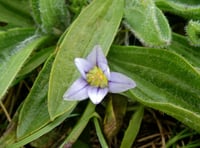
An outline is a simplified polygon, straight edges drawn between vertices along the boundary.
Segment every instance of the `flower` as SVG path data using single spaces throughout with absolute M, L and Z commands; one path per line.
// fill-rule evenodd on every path
M 75 60 L 75 64 L 81 74 L 81 77 L 76 80 L 68 89 L 63 96 L 64 100 L 72 101 L 75 100 L 83 100 L 88 98 L 89 97 L 91 101 L 95 104 L 99 104 L 101 102 L 108 92 L 115 93 L 119 93 L 135 87 L 136 85 L 134 81 L 128 77 L 120 73 L 116 72 L 110 72 L 110 70 L 107 63 L 107 60 L 104 55 L 100 46 L 96 45 L 86 59 L 80 58 L 76 58 Z

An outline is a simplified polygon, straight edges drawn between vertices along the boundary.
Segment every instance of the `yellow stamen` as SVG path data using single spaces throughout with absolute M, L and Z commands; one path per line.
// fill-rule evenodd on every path
M 86 78 L 88 83 L 92 86 L 103 88 L 107 87 L 108 86 L 108 82 L 107 78 L 101 69 L 96 66 L 93 68 L 87 73 Z

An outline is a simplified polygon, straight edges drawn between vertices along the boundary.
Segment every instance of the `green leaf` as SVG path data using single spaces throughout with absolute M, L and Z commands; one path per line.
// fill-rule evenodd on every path
M 95 126 L 97 137 L 98 135 L 98 139 L 101 145 L 101 147 L 106 148 L 108 148 L 109 147 L 106 141 L 106 139 L 105 139 L 101 129 L 100 124 L 97 118 L 98 117 L 93 117 L 93 121 Z
M 196 21 L 190 20 L 187 26 L 186 27 L 186 32 L 191 45 L 196 46 L 200 46 L 200 22 L 198 21 Z
M 30 4 L 32 11 L 33 18 L 36 23 L 40 28 L 41 26 L 40 25 L 42 24 L 40 11 L 39 8 L 40 8 L 39 5 L 40 0 L 30 0 Z
M 177 53 L 180 55 L 181 55 L 190 62 L 193 66 L 198 67 L 200 67 L 200 48 L 198 47 L 194 47 L 190 45 L 187 38 L 181 35 L 177 34 L 174 33 L 173 36 L 173 40 L 170 46 L 167 47 L 167 49 Z
M 6 1 L 4 0 L 0 0 L 0 21 L 3 22 L 10 23 L 17 26 L 33 26 L 33 22 L 30 13 L 29 1 L 15 0 L 9 1 L 11 0 Z
M 62 114 L 66 111 L 69 106 L 74 106 L 78 103 L 75 101 L 63 101 L 63 95 L 67 88 L 72 84 L 74 80 L 78 78 L 78 71 L 75 67 L 74 62 L 75 57 L 83 57 L 87 56 L 94 46 L 95 45 L 100 44 L 106 55 L 112 42 L 114 38 L 120 23 L 122 17 L 123 9 L 123 0 L 106 0 L 108 1 L 100 0 L 94 0 L 89 6 L 84 9 L 71 26 L 58 48 L 58 53 L 55 60 L 51 73 L 49 90 L 48 97 L 48 105 L 50 117 L 53 119 L 58 116 Z
M 129 91 L 127 95 L 133 99 L 136 99 L 143 104 L 150 107 L 157 109 L 166 113 L 170 115 L 179 120 L 190 127 L 200 132 L 200 80 L 200 74 L 185 60 L 180 56 L 174 53 L 165 50 L 159 49 L 153 49 L 138 47 L 119 47 L 115 46 L 117 47 L 113 47 L 109 54 L 108 58 L 112 68 L 114 71 L 118 71 L 126 74 L 136 81 L 137 86 L 134 90 Z
M 162 12 L 157 8 L 152 0 L 140 1 L 142 0 L 126 0 L 126 4 L 124 12 L 125 23 L 127 27 L 131 30 L 140 41 L 147 46 L 158 46 L 158 47 L 162 46 L 166 46 L 170 44 L 171 38 L 171 31 L 167 20 Z
M 27 29 L 15 29 L 7 32 L 1 32 L 0 35 L 0 50 L 1 48 L 0 55 L 0 59 L 1 63 L 0 68 L 0 76 L 1 74 L 0 81 L 0 98 L 1 100 L 7 90 L 19 71 L 23 65 L 24 63 L 31 53 L 36 47 L 47 39 L 47 37 L 40 37 L 36 35 L 29 36 L 33 34 L 33 30 Z
M 28 74 L 39 66 L 46 61 L 47 57 L 48 58 L 55 48 L 56 47 L 47 47 L 49 48 L 45 48 L 40 51 L 35 52 L 34 51 L 31 55 L 26 61 L 21 69 L 17 75 L 15 79 L 10 86 L 11 87 L 18 83 L 22 80 L 25 79 L 27 74 Z
M 61 144 L 60 148 L 62 148 L 68 145 L 73 145 L 77 140 L 80 135 L 87 125 L 89 121 L 94 115 L 95 109 L 95 105 L 90 102 L 89 102 L 83 114 L 76 125 L 75 126 L 71 132 L 67 137 L 63 143 Z
M 198 0 L 155 0 L 157 6 L 161 9 L 165 11 L 167 11 L 173 13 L 177 15 L 179 15 L 185 18 L 194 19 L 200 19 L 200 4 Z
M 127 100 L 126 97 L 119 95 L 113 94 L 108 96 L 110 97 L 107 105 L 106 106 L 106 110 L 104 120 L 104 133 L 109 143 L 111 144 L 113 137 L 115 137 L 121 128 L 123 121 L 124 116 L 125 116 L 127 104 Z
M 184 138 L 188 138 L 195 135 L 195 131 L 191 131 L 190 129 L 186 128 L 185 129 L 178 133 L 176 133 L 176 135 L 172 137 L 169 137 L 171 138 L 167 141 L 166 146 L 166 148 L 170 148 L 174 146 L 172 145 L 175 145 L 179 140 L 183 140 Z M 193 148 L 197 147 L 199 146 L 193 146 Z M 186 147 L 191 147 L 187 145 L 186 145 Z
M 33 35 L 34 33 L 34 29 L 32 28 L 22 28 L 24 29 L 16 28 L 12 28 L 14 29 L 10 29 L 6 31 L 0 31 L 0 46 L 1 60 L 6 59 L 12 52 L 13 48 L 17 46 L 19 43 L 20 42 L 21 42 L 27 38 Z M 14 51 L 13 52 L 14 54 Z
M 6 130 L 2 135 L 0 138 L 0 146 L 4 148 L 7 148 L 8 145 L 15 142 L 16 140 L 16 131 L 18 118 L 19 114 L 19 110 L 21 106 L 19 106 L 17 110 L 14 115 L 13 114 L 12 120 L 9 124 L 8 128 Z
M 132 116 L 127 129 L 126 130 L 126 131 L 122 140 L 122 142 L 120 148 L 126 148 L 131 147 L 135 140 L 141 126 L 141 123 L 143 118 L 144 110 L 144 106 L 139 106 L 136 111 Z
M 18 77 L 28 74 L 30 72 L 43 63 L 50 55 L 55 49 L 55 47 L 50 47 L 42 49 L 40 51 L 33 54 L 27 61 L 22 68 L 18 74 Z
M 19 121 L 17 131 L 17 135 L 18 141 L 20 141 L 24 144 L 23 140 L 27 143 L 34 140 L 40 136 L 46 133 L 52 129 L 53 128 L 49 128 L 49 125 L 59 125 L 61 122 L 57 123 L 58 118 L 53 121 L 50 118 L 49 113 L 48 115 L 47 101 L 48 83 L 50 75 L 50 73 L 53 61 L 54 61 L 55 55 L 51 55 L 53 56 L 50 56 L 37 78 L 29 94 L 25 100 L 20 112 L 19 117 Z M 73 109 L 73 106 L 72 108 L 68 108 L 68 113 L 67 111 L 63 118 L 61 115 L 62 122 L 63 121 L 63 119 L 67 118 Z M 24 140 L 28 138 L 28 141 Z M 46 131 L 44 130 L 42 129 L 46 129 Z
M 27 136 L 28 135 L 30 135 L 38 130 L 44 126 L 49 122 L 50 122 L 50 118 L 48 112 L 47 104 L 46 104 L 48 88 L 48 84 L 50 72 L 55 56 L 51 56 L 45 64 L 43 68 L 35 81 L 29 94 L 26 98 L 23 105 L 21 110 L 20 110 L 18 127 L 17 130 L 17 137 L 20 139 Z
M 32 5 L 34 7 L 39 7 L 36 9 L 38 9 L 40 13 L 41 23 L 41 29 L 44 31 L 42 32 L 50 33 L 54 32 L 55 33 L 60 33 L 60 31 L 65 29 L 67 25 L 69 19 L 67 14 L 67 10 L 65 4 L 65 0 L 37 0 L 37 2 L 33 2 Z M 39 15 L 37 11 L 37 10 L 33 9 L 35 10 L 34 16 L 39 23 Z
M 36 139 L 48 132 L 50 131 L 57 126 L 63 122 L 66 118 L 70 117 L 70 115 L 68 115 L 72 112 L 67 112 L 61 116 L 57 118 L 52 122 L 51 122 L 42 128 L 37 131 L 38 132 L 33 133 L 27 137 L 18 141 L 15 143 L 11 143 L 11 144 L 9 143 L 6 148 L 18 148 L 23 146 Z

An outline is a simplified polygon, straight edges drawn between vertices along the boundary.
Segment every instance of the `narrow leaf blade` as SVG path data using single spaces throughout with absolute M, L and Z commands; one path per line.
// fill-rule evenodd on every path
M 135 140 L 140 128 L 144 112 L 144 106 L 139 106 L 135 113 L 133 114 L 129 123 L 128 128 L 127 128 L 123 138 L 122 141 L 120 148 L 124 148 L 131 147 Z
M 51 56 L 47 61 L 44 66 L 37 78 L 29 94 L 25 100 L 22 107 L 20 111 L 19 118 L 19 122 L 17 130 L 17 136 L 19 139 L 28 136 L 26 135 L 30 135 L 42 127 L 49 122 L 50 122 L 50 118 L 48 112 L 47 104 L 46 103 L 48 88 L 49 74 L 50 76 L 51 67 L 54 60 L 55 56 Z
M 22 37 L 24 33 L 20 34 L 21 33 L 17 32 L 21 30 L 17 30 L 16 32 L 14 30 L 11 34 L 13 35 L 7 35 L 7 33 L 0 34 L 2 35 L 2 39 L 1 37 L 0 42 L 2 42 L 1 47 L 4 48 L 1 52 L 1 56 L 2 56 L 0 60 L 1 61 L 0 70 L 0 76 L 1 74 L 0 81 L 0 98 L 1 100 L 7 90 L 19 71 L 31 53 L 41 42 L 46 40 L 48 38 L 46 37 L 42 37 L 32 36 L 17 44 L 16 41 L 14 44 L 14 41 L 8 41 L 6 40 L 11 40 L 14 38 L 16 38 L 15 33 L 19 33 L 18 35 L 21 36 L 22 34 Z M 11 45 L 7 44 L 7 43 L 11 42 L 12 43 Z
M 33 24 L 33 23 L 30 12 L 29 1 L 18 1 L 20 0 L 8 1 L 0 0 L 0 21 L 3 22 L 11 24 L 18 26 L 32 26 Z

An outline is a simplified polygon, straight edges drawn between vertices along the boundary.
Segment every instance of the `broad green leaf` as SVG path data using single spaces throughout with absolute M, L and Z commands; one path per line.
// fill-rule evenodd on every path
M 200 19 L 200 4 L 198 0 L 155 0 L 157 6 L 161 9 L 165 11 L 171 12 L 177 15 L 179 15 L 185 18 L 194 19 Z
M 127 93 L 128 96 L 135 100 L 136 99 L 140 102 L 145 105 L 164 112 L 170 115 L 179 120 L 190 127 L 200 132 L 200 74 L 186 61 L 180 56 L 174 53 L 165 50 L 159 49 L 153 49 L 138 47 L 119 47 L 115 46 L 117 47 L 113 47 L 109 54 L 108 58 L 113 71 L 118 71 L 126 74 L 136 81 L 137 87 Z
M 77 105 L 76 101 L 63 101 L 63 95 L 67 88 L 72 84 L 74 80 L 78 78 L 79 73 L 74 64 L 74 59 L 77 57 L 83 57 L 87 56 L 94 46 L 95 45 L 100 44 L 103 50 L 106 55 L 114 38 L 120 23 L 122 17 L 123 9 L 123 0 L 106 0 L 108 1 L 100 0 L 94 0 L 89 6 L 84 9 L 71 26 L 58 48 L 58 53 L 54 62 L 50 78 L 50 83 L 48 97 L 48 106 L 50 117 L 53 119 L 58 116 L 66 112 L 68 107 Z
M 139 132 L 140 126 L 141 128 L 141 123 L 143 118 L 144 110 L 144 106 L 139 106 L 135 112 L 132 116 L 129 123 L 128 128 L 126 130 L 123 138 L 122 141 L 120 148 L 126 148 L 131 147 L 135 140 L 137 135 Z
M 65 0 L 36 0 L 37 2 L 32 3 L 34 7 L 38 7 L 37 9 L 40 11 L 41 24 L 41 28 L 43 32 L 52 33 L 52 32 L 56 33 L 60 33 L 62 29 L 63 31 L 67 25 L 69 19 L 67 14 L 67 10 L 65 4 Z M 36 20 L 38 20 L 39 15 L 36 11 L 38 10 L 33 9 L 35 10 L 34 17 L 35 15 Z M 36 3 L 38 3 L 38 6 L 37 5 Z
M 153 1 L 154 0 L 147 0 L 143 1 L 139 0 L 126 0 L 126 4 L 124 12 L 125 23 L 127 27 L 131 30 L 140 41 L 147 46 L 151 46 L 157 47 L 166 46 L 170 44 L 171 38 L 171 31 L 167 20 L 164 15 L 155 5 Z
M 167 49 L 175 52 L 182 56 L 189 61 L 192 65 L 196 67 L 200 67 L 200 47 L 196 47 L 190 46 L 187 38 L 181 35 L 175 34 L 173 34 L 173 39 L 171 45 L 167 47 Z
M 1 22 L 10 23 L 17 26 L 32 26 L 33 24 L 33 23 L 30 12 L 29 1 L 15 0 L 7 0 L 9 1 L 4 0 L 0 0 L 0 20 Z

